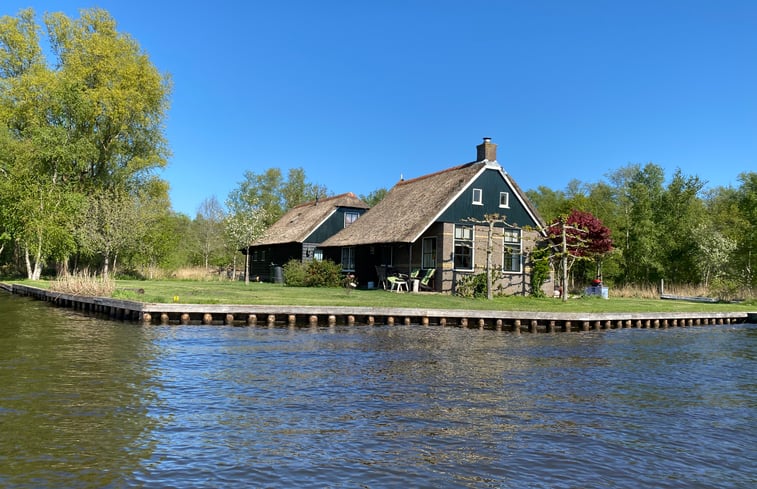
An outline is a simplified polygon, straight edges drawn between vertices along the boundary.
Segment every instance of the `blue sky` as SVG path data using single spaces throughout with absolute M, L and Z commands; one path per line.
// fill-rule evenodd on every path
M 498 144 L 498 160 L 524 190 L 543 186 L 562 191 L 572 179 L 594 183 L 625 164 L 654 162 L 664 168 L 669 178 L 676 168 L 707 181 L 708 187 L 737 184 L 738 173 L 757 170 L 757 0 L 512 1 L 332 1 L 217 1 L 131 0 L 29 1 L 3 0 L 0 15 L 15 15 L 21 7 L 33 7 L 38 14 L 60 10 L 75 18 L 80 8 L 102 7 L 116 19 L 120 31 L 132 34 L 160 71 L 170 73 L 174 86 L 165 130 L 174 156 L 160 175 L 170 182 L 173 209 L 194 216 L 201 201 L 215 195 L 222 203 L 248 170 L 304 168 L 308 179 L 338 193 L 366 194 L 380 187 L 391 188 L 401 176 L 410 178 L 474 160 L 476 146 L 486 136 Z

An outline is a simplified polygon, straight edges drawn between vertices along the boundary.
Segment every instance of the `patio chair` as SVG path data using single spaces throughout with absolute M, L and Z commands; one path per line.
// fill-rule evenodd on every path
M 420 288 L 424 290 L 433 290 L 429 283 L 434 276 L 435 272 L 435 268 L 431 268 L 426 270 L 424 276 L 420 280 Z
M 378 284 L 379 285 L 385 290 L 386 290 L 387 286 L 386 267 L 377 265 L 375 267 L 377 276 Z
M 400 292 L 403 288 L 407 293 L 408 289 L 408 282 L 401 278 L 393 276 L 389 276 L 391 277 L 387 277 L 387 280 L 390 284 L 390 290 Z

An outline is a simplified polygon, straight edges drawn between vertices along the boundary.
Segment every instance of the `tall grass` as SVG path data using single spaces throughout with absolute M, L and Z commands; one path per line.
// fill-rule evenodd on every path
M 708 287 L 700 284 L 665 284 L 664 289 L 665 294 L 688 297 L 706 297 L 717 298 L 725 300 L 739 299 L 748 300 L 757 297 L 754 290 L 746 288 L 735 290 L 725 290 L 722 288 Z M 647 285 L 626 285 L 618 287 L 609 287 L 609 293 L 610 297 L 622 298 L 645 299 L 655 299 L 660 297 L 661 292 L 659 286 L 649 284 Z
M 203 267 L 185 267 L 173 271 L 165 277 L 160 278 L 168 278 L 178 280 L 207 281 L 231 281 L 225 268 L 209 268 L 207 269 Z M 236 273 L 240 273 L 239 269 Z
M 74 295 L 98 296 L 103 297 L 110 297 L 116 289 L 116 283 L 114 279 L 104 277 L 91 273 L 87 269 L 73 274 L 65 274 L 58 277 L 50 282 L 49 287 L 51 291 L 59 292 Z

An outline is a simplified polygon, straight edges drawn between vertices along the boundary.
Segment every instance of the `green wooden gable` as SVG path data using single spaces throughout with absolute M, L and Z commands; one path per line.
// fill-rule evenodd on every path
M 486 214 L 498 214 L 505 217 L 507 223 L 523 228 L 527 226 L 538 228 L 539 224 L 534 220 L 519 198 L 518 190 L 509 184 L 501 172 L 492 168 L 488 168 L 475 179 L 441 215 L 436 222 L 441 222 L 459 223 L 471 218 L 483 221 Z M 500 206 L 501 193 L 506 193 L 506 197 L 502 197 L 506 201 L 507 207 Z M 480 204 L 474 202 L 474 193 L 480 197 Z
M 324 241 L 343 229 L 345 226 L 345 215 L 349 212 L 361 215 L 368 209 L 343 207 L 338 207 L 335 211 L 303 241 L 306 243 L 314 243 L 318 244 Z

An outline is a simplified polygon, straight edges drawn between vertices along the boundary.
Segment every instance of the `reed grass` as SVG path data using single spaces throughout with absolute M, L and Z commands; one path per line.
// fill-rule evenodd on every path
M 227 272 L 225 268 L 215 268 L 195 267 L 185 267 L 173 271 L 167 276 L 162 278 L 167 279 L 197 281 L 232 281 L 227 275 Z
M 116 289 L 116 281 L 111 278 L 99 276 L 86 270 L 82 270 L 71 274 L 64 274 L 49 282 L 49 289 L 52 291 L 74 295 L 89 296 L 110 297 Z

